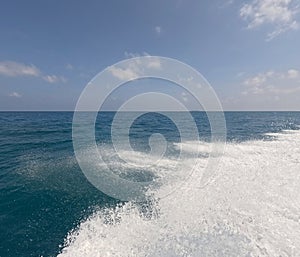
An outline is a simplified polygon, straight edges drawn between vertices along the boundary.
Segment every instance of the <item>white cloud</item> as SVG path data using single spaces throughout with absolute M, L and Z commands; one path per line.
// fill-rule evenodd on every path
M 138 59 L 135 59 L 131 60 L 131 61 L 127 67 L 122 68 L 114 66 L 109 67 L 109 70 L 113 76 L 121 80 L 130 80 L 135 79 L 143 75 L 145 69 L 153 69 L 160 70 L 161 68 L 161 62 L 159 58 L 151 56 L 152 57 L 150 58 L 142 59 L 137 58 L 138 57 L 145 56 L 150 56 L 149 54 L 145 52 L 141 55 L 137 53 L 131 53 L 125 52 L 125 57 L 130 58 L 136 58 Z
M 42 77 L 43 79 L 44 80 L 49 83 L 53 83 L 62 82 L 64 83 L 67 82 L 67 79 L 61 76 L 51 75 L 46 75 Z
M 144 56 L 152 56 L 146 52 L 141 53 L 143 54 L 128 52 L 126 50 L 124 54 L 126 58 L 134 58 Z
M 162 33 L 162 28 L 159 26 L 157 26 L 154 28 L 156 33 L 159 35 Z
M 299 71 L 294 69 L 289 69 L 291 70 L 288 70 L 287 74 L 288 78 L 295 79 L 295 78 L 299 78 L 300 76 L 300 72 Z
M 0 75 L 2 75 L 10 77 L 16 77 L 25 76 L 38 77 L 49 83 L 63 82 L 64 84 L 67 80 L 63 77 L 54 75 L 46 75 L 41 72 L 36 66 L 32 65 L 33 64 L 28 65 L 21 63 L 10 61 L 2 61 L 4 62 L 0 62 Z
M 258 87 L 265 83 L 266 82 L 268 78 L 272 78 L 274 74 L 274 72 L 272 71 L 267 71 L 269 72 L 261 73 L 252 77 L 248 78 L 244 81 L 244 85 L 254 87 Z
M 8 95 L 11 97 L 20 98 L 23 96 L 17 92 L 13 92 Z
M 33 65 L 26 65 L 22 63 L 19 63 L 11 61 L 3 61 L 5 62 L 0 62 L 0 74 L 3 75 L 11 77 L 24 76 L 33 76 L 37 77 L 40 76 L 41 73 L 38 68 Z
M 264 25 L 270 25 L 273 27 L 272 32 L 268 33 L 267 40 L 271 40 L 277 36 L 289 30 L 295 30 L 299 28 L 299 24 L 296 18 L 299 9 L 297 4 L 298 0 L 252 0 L 250 3 L 244 4 L 240 10 L 240 15 L 244 20 L 248 22 L 248 29 L 252 29 L 260 27 Z
M 230 96 L 225 92 L 222 98 L 223 107 L 227 110 L 238 110 L 273 111 L 300 111 L 300 67 L 281 70 L 268 70 L 250 75 L 248 73 L 237 79 L 239 81 L 239 85 L 232 85 L 233 90 L 229 91 Z
M 147 66 L 148 68 L 159 69 L 161 68 L 161 63 L 159 59 L 158 58 L 154 58 L 156 59 L 152 59 L 149 63 L 148 61 Z
M 113 76 L 114 76 L 120 79 L 121 80 L 129 80 L 137 78 L 139 76 L 137 72 L 132 68 L 128 68 L 124 69 L 113 66 L 109 68 L 109 69 Z
M 256 95 L 263 94 L 289 94 L 300 91 L 300 71 L 295 69 L 291 69 L 284 72 L 278 72 L 270 71 L 258 74 L 252 77 L 246 79 L 243 83 L 246 89 L 241 93 L 244 95 L 248 95 L 252 94 Z
M 127 58 L 130 59 L 131 58 L 135 58 L 141 56 L 137 53 L 133 53 L 125 51 L 124 55 L 126 59 Z
M 151 61 L 150 61 L 146 63 L 146 67 L 156 69 L 160 69 L 161 67 L 161 63 L 159 58 L 152 57 Z M 152 56 L 149 53 L 145 52 L 141 53 L 143 54 L 135 53 L 125 52 L 124 54 L 126 58 L 135 58 L 143 56 Z M 137 59 L 137 64 L 140 64 L 138 60 Z

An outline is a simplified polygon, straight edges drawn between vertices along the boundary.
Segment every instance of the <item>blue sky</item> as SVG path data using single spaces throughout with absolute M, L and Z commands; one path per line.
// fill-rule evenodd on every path
M 225 110 L 300 110 L 300 0 L 253 0 L 247 1 L 231 0 L 164 0 L 91 1 L 63 0 L 28 1 L 5 0 L 1 2 L 0 15 L 0 110 L 73 110 L 81 92 L 89 81 L 99 72 L 108 66 L 129 57 L 147 54 L 175 58 L 192 66 L 205 76 L 217 93 Z

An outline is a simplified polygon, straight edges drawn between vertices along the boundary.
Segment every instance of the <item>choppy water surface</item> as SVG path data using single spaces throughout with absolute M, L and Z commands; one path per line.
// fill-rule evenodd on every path
M 170 119 L 158 114 L 148 114 L 141 117 L 133 124 L 130 133 L 130 141 L 136 152 L 123 153 L 129 158 L 143 162 L 149 162 L 149 147 L 148 140 L 152 133 L 161 133 L 168 141 L 168 151 L 161 162 L 149 171 L 130 171 L 130 168 L 116 158 L 111 161 L 113 167 L 123 175 L 137 176 L 138 181 L 143 172 L 142 179 L 148 179 L 152 176 L 162 176 L 172 170 L 178 147 L 187 155 L 181 164 L 182 174 L 188 173 L 194 161 L 191 154 L 200 145 L 202 154 L 199 169 L 190 176 L 187 182 L 167 197 L 142 203 L 121 202 L 103 194 L 92 186 L 82 173 L 74 156 L 72 144 L 72 113 L 37 113 L 5 112 L 0 115 L 0 256 L 174 256 L 300 256 L 300 142 L 300 112 L 231 112 L 225 113 L 227 123 L 228 143 L 214 182 L 203 188 L 199 188 L 199 180 L 206 162 L 210 147 L 210 128 L 205 113 L 192 113 L 198 124 L 200 141 L 181 141 L 175 125 Z M 115 113 L 100 113 L 96 127 L 96 136 L 99 147 L 111 149 L 110 126 Z M 175 181 L 169 180 L 161 184 L 153 193 L 153 197 L 174 186 Z

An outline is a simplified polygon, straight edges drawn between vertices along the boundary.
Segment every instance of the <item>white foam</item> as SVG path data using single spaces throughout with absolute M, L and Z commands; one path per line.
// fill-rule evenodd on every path
M 188 181 L 167 198 L 163 198 L 152 207 L 157 214 L 150 217 L 143 215 L 137 205 L 128 203 L 113 210 L 97 211 L 87 220 L 82 222 L 79 228 L 68 235 L 67 243 L 59 257 L 72 256 L 102 256 L 211 256 L 300 256 L 300 131 L 287 131 L 275 135 L 275 141 L 251 141 L 240 143 L 229 143 L 221 163 L 221 167 L 218 173 L 218 179 L 204 188 L 198 188 L 201 171 L 192 174 Z M 172 186 L 172 182 L 159 188 L 157 194 L 166 187 Z M 194 147 L 190 141 L 187 147 L 189 151 Z M 191 160 L 186 159 L 186 170 Z M 106 223 L 109 217 L 110 224 Z
M 210 153 L 212 151 L 211 146 L 211 144 L 206 142 L 198 141 L 186 141 L 188 142 L 175 143 L 175 146 L 179 149 L 186 152 L 190 152 L 195 153 L 193 152 L 198 152 L 206 154 Z

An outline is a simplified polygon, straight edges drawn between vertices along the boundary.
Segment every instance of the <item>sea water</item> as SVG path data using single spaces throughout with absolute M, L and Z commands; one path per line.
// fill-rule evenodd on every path
M 202 172 L 209 157 L 210 145 L 210 127 L 206 114 L 201 112 L 192 113 L 199 131 L 199 140 L 182 141 L 176 125 L 166 115 L 151 113 L 141 116 L 132 125 L 129 136 L 131 145 L 135 152 L 123 152 L 128 158 L 142 163 L 151 161 L 149 143 L 150 136 L 154 133 L 161 133 L 168 141 L 168 149 L 160 163 L 147 170 L 134 170 L 116 158 L 112 158 L 111 162 L 114 168 L 119 174 L 133 180 L 149 180 L 172 172 L 179 148 L 186 155 L 181 164 L 181 174 L 190 174 L 184 183 L 176 188 L 178 180 L 170 180 L 171 176 L 151 192 L 151 196 L 147 201 L 138 203 L 131 201 L 123 202 L 106 195 L 94 187 L 85 177 L 77 163 L 72 147 L 72 112 L 1 112 L 0 117 L 0 256 L 94 256 L 278 256 L 300 256 L 300 112 L 226 112 L 227 144 L 218 169 L 213 180 L 204 187 L 199 186 Z M 111 151 L 110 129 L 115 113 L 110 112 L 99 113 L 96 124 L 96 138 L 98 146 L 105 152 Z M 200 146 L 199 169 L 190 173 L 194 162 L 192 153 Z M 160 199 L 162 192 L 173 187 L 177 189 L 167 196 Z

